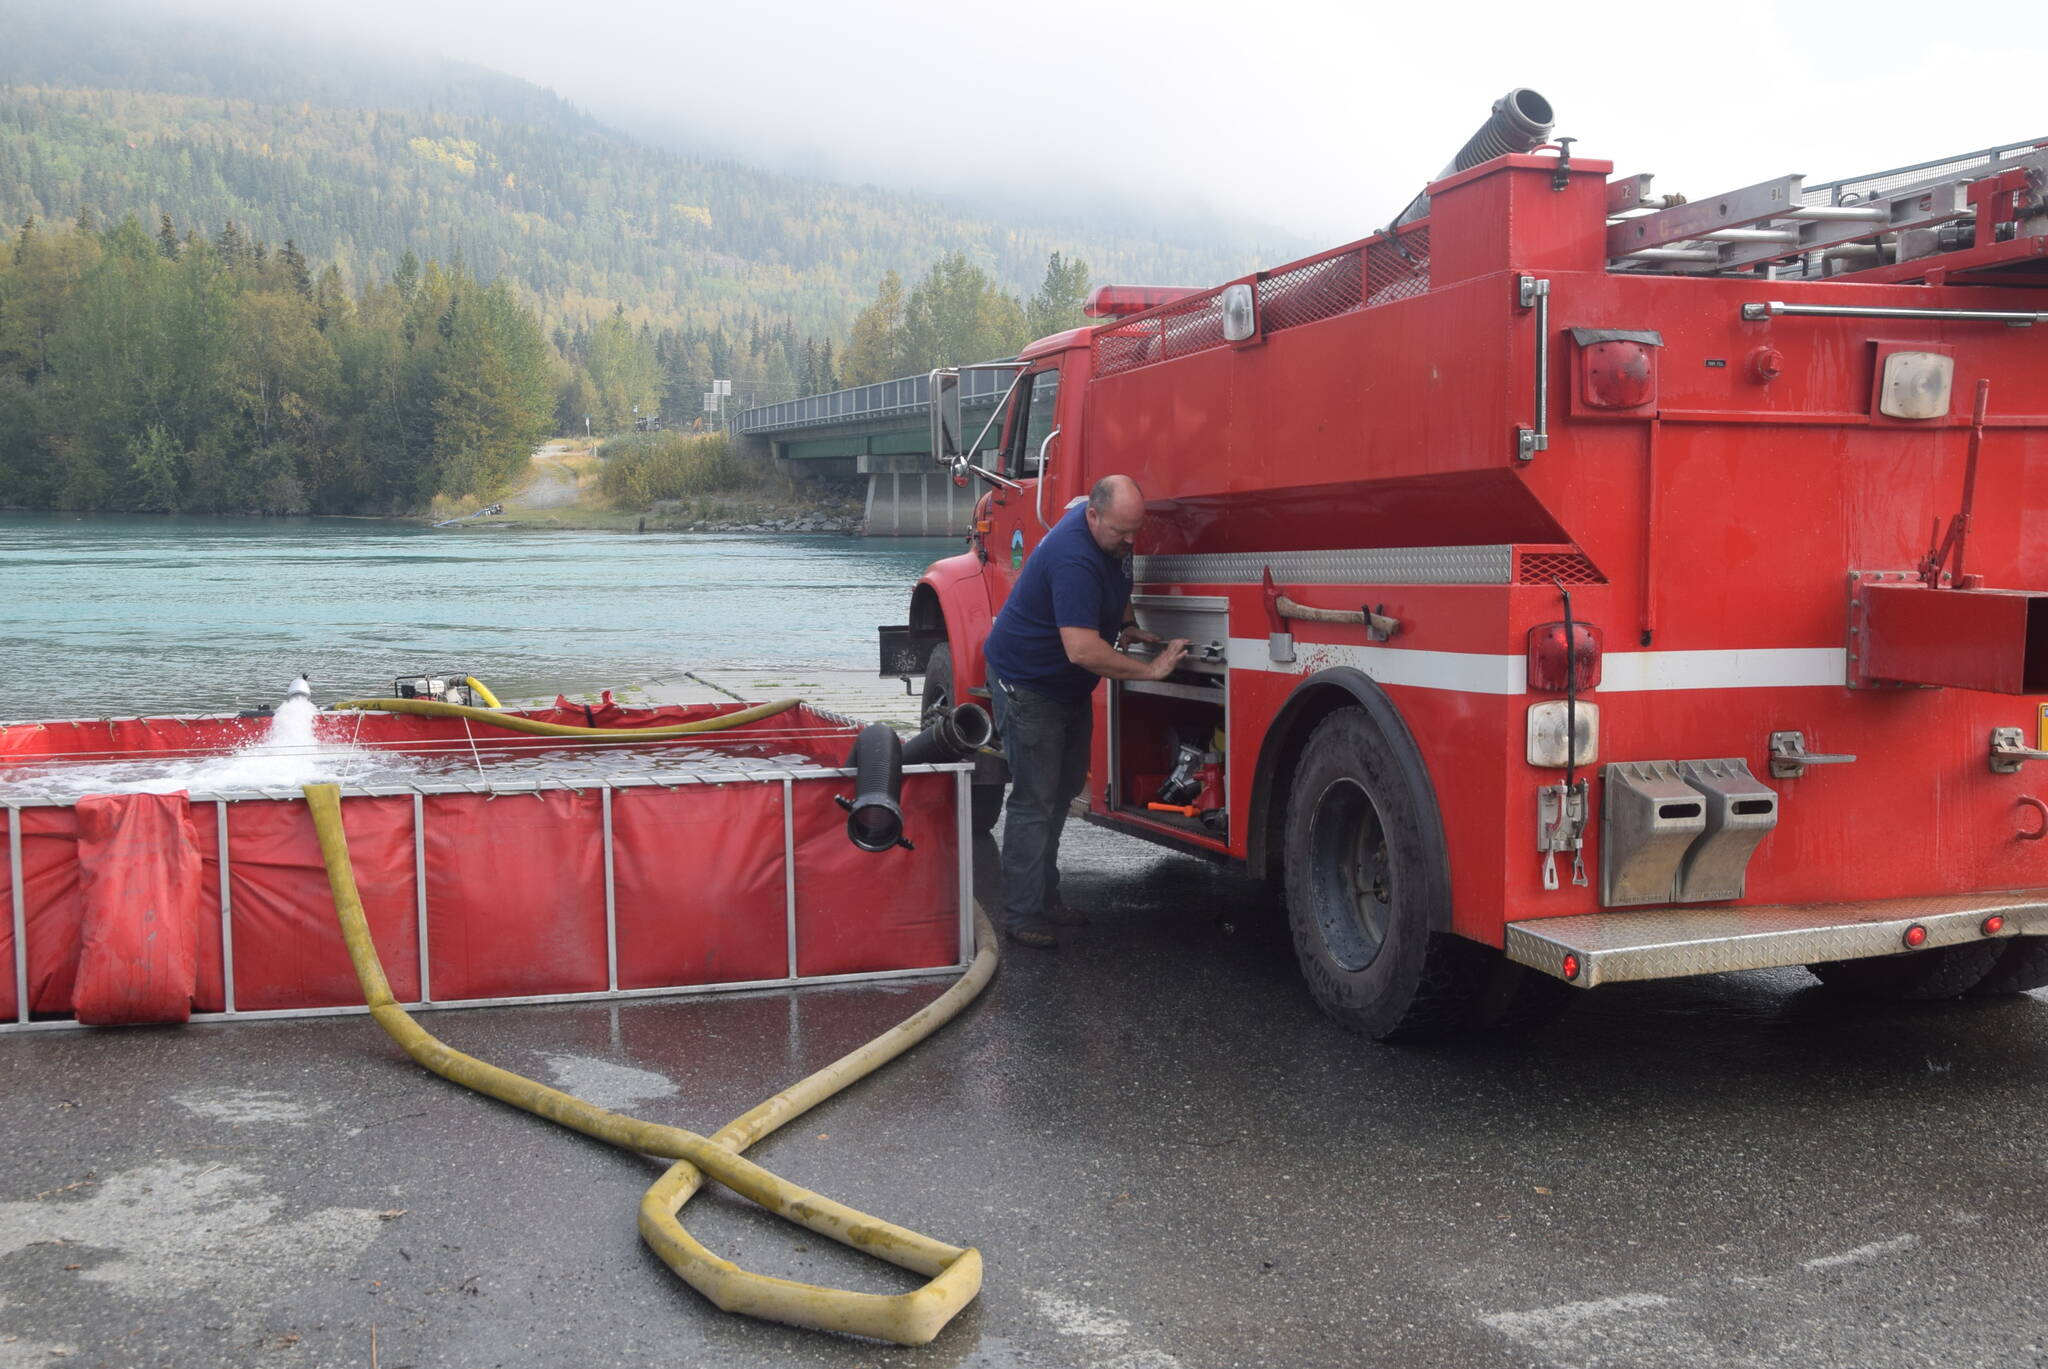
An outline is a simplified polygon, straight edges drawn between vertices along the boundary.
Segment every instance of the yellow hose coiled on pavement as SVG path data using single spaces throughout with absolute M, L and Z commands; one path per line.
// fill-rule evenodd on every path
M 451 716 L 534 735 L 571 737 L 583 740 L 656 740 L 722 730 L 771 717 L 795 707 L 801 700 L 792 698 L 761 704 L 692 722 L 663 727 L 628 729 L 599 728 L 553 723 L 435 700 L 394 698 L 370 698 L 335 703 L 331 708 L 395 712 L 430 717 Z
M 947 1244 L 822 1198 L 753 1164 L 737 1153 L 907 1050 L 956 1016 L 986 985 L 996 968 L 996 938 L 985 914 L 976 906 L 976 953 L 966 972 L 940 997 L 892 1029 L 753 1109 L 711 1137 L 618 1114 L 451 1049 L 419 1026 L 393 998 L 367 925 L 347 849 L 336 785 L 305 785 L 343 937 L 372 1017 L 415 1061 L 445 1078 L 616 1146 L 678 1161 L 643 1195 L 638 1219 L 642 1238 L 678 1275 L 721 1308 L 796 1326 L 855 1334 L 906 1344 L 926 1344 L 979 1292 L 982 1272 L 980 1252 Z M 931 1278 L 922 1288 L 896 1295 L 869 1294 L 753 1274 L 711 1253 L 684 1230 L 676 1215 L 708 1176 L 778 1215 L 857 1250 Z

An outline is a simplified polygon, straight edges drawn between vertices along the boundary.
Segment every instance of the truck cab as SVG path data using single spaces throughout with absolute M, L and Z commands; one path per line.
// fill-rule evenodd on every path
M 976 435 L 961 432 L 957 368 L 938 369 L 931 374 L 933 451 L 947 454 L 956 484 L 979 488 L 966 538 L 968 550 L 927 567 L 913 591 L 909 625 L 882 628 L 883 674 L 924 675 L 923 711 L 928 719 L 937 709 L 987 697 L 986 665 L 981 647 L 1029 555 L 1075 499 L 1085 497 L 1092 479 L 1086 471 L 1081 433 L 1090 358 L 1090 329 L 1081 328 L 1050 336 L 1025 347 L 1014 362 L 990 363 L 1013 373 L 1002 400 L 986 427 Z M 999 786 L 1007 779 L 999 761 L 987 758 L 977 776 L 978 787 Z M 1000 793 L 977 796 L 977 813 L 993 814 Z

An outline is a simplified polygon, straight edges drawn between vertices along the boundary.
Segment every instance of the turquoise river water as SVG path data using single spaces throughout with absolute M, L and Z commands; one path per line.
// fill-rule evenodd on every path
M 648 683 L 703 664 L 732 664 L 874 670 L 877 624 L 904 621 L 910 587 L 925 564 L 961 549 L 957 539 L 879 539 L 447 529 L 356 519 L 249 519 L 0 513 L 0 720 L 221 712 L 275 705 L 290 678 L 305 671 L 322 701 L 389 688 L 394 677 L 429 671 L 475 673 L 505 699 Z

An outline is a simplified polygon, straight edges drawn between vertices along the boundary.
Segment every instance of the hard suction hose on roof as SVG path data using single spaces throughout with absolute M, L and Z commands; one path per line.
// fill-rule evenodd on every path
M 965 1007 L 989 981 L 996 967 L 995 938 L 986 916 L 976 907 L 976 954 L 966 973 L 934 1002 L 869 1043 L 758 1106 L 710 1137 L 617 1114 L 453 1050 L 421 1028 L 394 1000 L 370 934 L 349 860 L 336 785 L 305 786 L 342 934 L 372 1017 L 414 1060 L 443 1077 L 616 1146 L 677 1161 L 643 1196 L 638 1222 L 643 1239 L 675 1272 L 722 1309 L 809 1328 L 849 1333 L 907 1344 L 925 1344 L 980 1291 L 982 1267 L 979 1251 L 949 1245 L 840 1205 L 787 1182 L 740 1157 L 739 1152 L 924 1039 Z M 861 1293 L 752 1274 L 713 1254 L 682 1229 L 676 1215 L 708 1176 L 791 1222 L 931 1279 L 917 1290 L 895 1295 Z

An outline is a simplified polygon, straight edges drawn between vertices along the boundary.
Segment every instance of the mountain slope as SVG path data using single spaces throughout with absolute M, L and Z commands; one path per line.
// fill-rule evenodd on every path
M 789 319 L 801 333 L 840 334 L 888 269 L 913 277 L 946 251 L 963 250 L 1008 289 L 1027 294 L 1054 250 L 1087 261 L 1095 278 L 1195 283 L 1228 278 L 1264 257 L 1251 242 L 1189 242 L 1023 222 L 1004 224 L 912 195 L 785 176 L 648 147 L 606 128 L 537 86 L 469 66 L 233 31 L 92 4 L 59 6 L 30 0 L 31 22 L 8 25 L 21 40 L 0 48 L 0 217 L 70 219 L 84 208 L 105 219 L 135 214 L 153 229 L 159 213 L 209 234 L 232 217 L 250 234 L 337 262 L 358 282 L 391 273 L 404 253 L 462 259 L 479 278 L 508 277 L 535 295 L 549 324 L 589 322 L 620 304 L 644 322 L 701 328 L 754 318 Z

